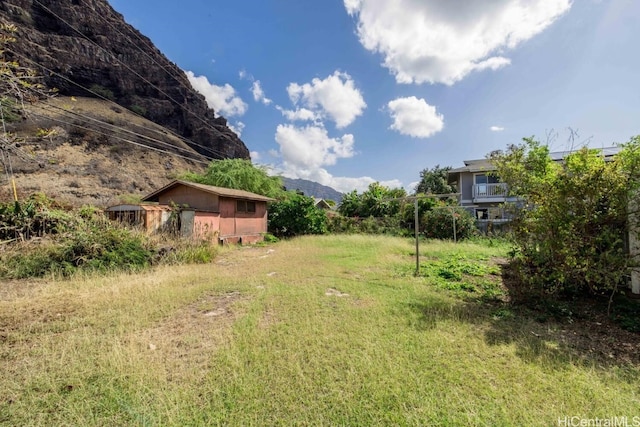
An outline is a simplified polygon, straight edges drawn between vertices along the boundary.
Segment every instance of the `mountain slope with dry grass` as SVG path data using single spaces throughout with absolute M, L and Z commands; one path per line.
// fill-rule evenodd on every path
M 90 98 L 60 96 L 26 106 L 25 119 L 8 124 L 7 130 L 15 134 L 20 141 L 5 163 L 7 171 L 0 178 L 0 200 L 8 200 L 13 197 L 9 179 L 11 169 L 15 177 L 18 195 L 23 198 L 35 192 L 42 192 L 53 198 L 75 205 L 90 204 L 103 207 L 142 196 L 163 185 L 184 171 L 202 171 L 208 160 L 193 150 L 184 140 L 167 129 L 114 104 Z
M 2 0 L 0 4 L 0 25 L 7 24 L 15 26 L 14 40 L 5 50 L 6 58 L 33 69 L 47 87 L 58 89 L 60 94 L 68 96 L 86 96 L 112 100 L 123 107 L 138 112 L 145 117 L 190 139 L 189 145 L 197 152 L 209 156 L 207 149 L 216 151 L 215 158 L 249 158 L 249 151 L 242 140 L 227 125 L 227 121 L 207 105 L 206 99 L 192 87 L 185 73 L 154 46 L 150 40 L 125 21 L 122 15 L 116 12 L 106 0 Z

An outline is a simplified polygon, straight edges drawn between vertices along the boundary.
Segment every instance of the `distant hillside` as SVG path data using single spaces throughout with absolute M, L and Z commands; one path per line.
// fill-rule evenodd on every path
M 326 200 L 332 200 L 339 204 L 342 200 L 343 194 L 330 187 L 311 181 L 302 179 L 295 179 L 282 177 L 283 182 L 287 190 L 297 190 L 302 192 L 307 196 L 325 199 Z

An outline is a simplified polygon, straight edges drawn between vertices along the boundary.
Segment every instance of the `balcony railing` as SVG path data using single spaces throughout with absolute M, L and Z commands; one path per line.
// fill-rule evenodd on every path
M 473 199 L 496 199 L 505 198 L 507 194 L 507 185 L 504 183 L 492 183 L 490 184 L 475 184 L 473 187 Z

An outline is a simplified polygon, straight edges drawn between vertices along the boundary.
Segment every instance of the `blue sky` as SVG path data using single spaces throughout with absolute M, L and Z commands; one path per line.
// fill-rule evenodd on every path
M 572 144 L 586 143 L 593 147 L 612 146 L 640 133 L 640 2 L 636 0 L 301 0 L 245 0 L 223 1 L 201 0 L 159 0 L 149 1 L 109 0 L 110 4 L 158 47 L 168 58 L 180 66 L 218 114 L 225 116 L 251 151 L 254 163 L 267 165 L 286 176 L 313 180 L 341 191 L 363 190 L 373 181 L 411 191 L 422 170 L 436 165 L 459 167 L 464 160 L 478 158 L 532 135 L 549 142 L 554 152 L 571 148 L 570 128 L 577 132 Z

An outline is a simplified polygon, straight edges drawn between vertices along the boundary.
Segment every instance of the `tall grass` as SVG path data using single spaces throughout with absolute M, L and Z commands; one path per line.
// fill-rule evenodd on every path
M 558 417 L 577 416 L 586 418 L 640 415 L 639 367 L 604 363 L 572 351 L 543 333 L 545 326 L 519 314 L 497 315 L 495 303 L 461 297 L 463 291 L 444 288 L 435 263 L 446 269 L 451 256 L 474 266 L 462 269 L 460 281 L 475 280 L 484 268 L 491 277 L 492 258 L 505 256 L 505 246 L 430 242 L 421 246 L 424 274 L 415 278 L 412 242 L 396 238 L 355 235 L 304 237 L 264 247 L 242 248 L 222 254 L 213 264 L 157 267 L 152 272 L 56 282 L 7 282 L 0 284 L 0 388 L 0 425 L 234 425 L 557 425 Z

